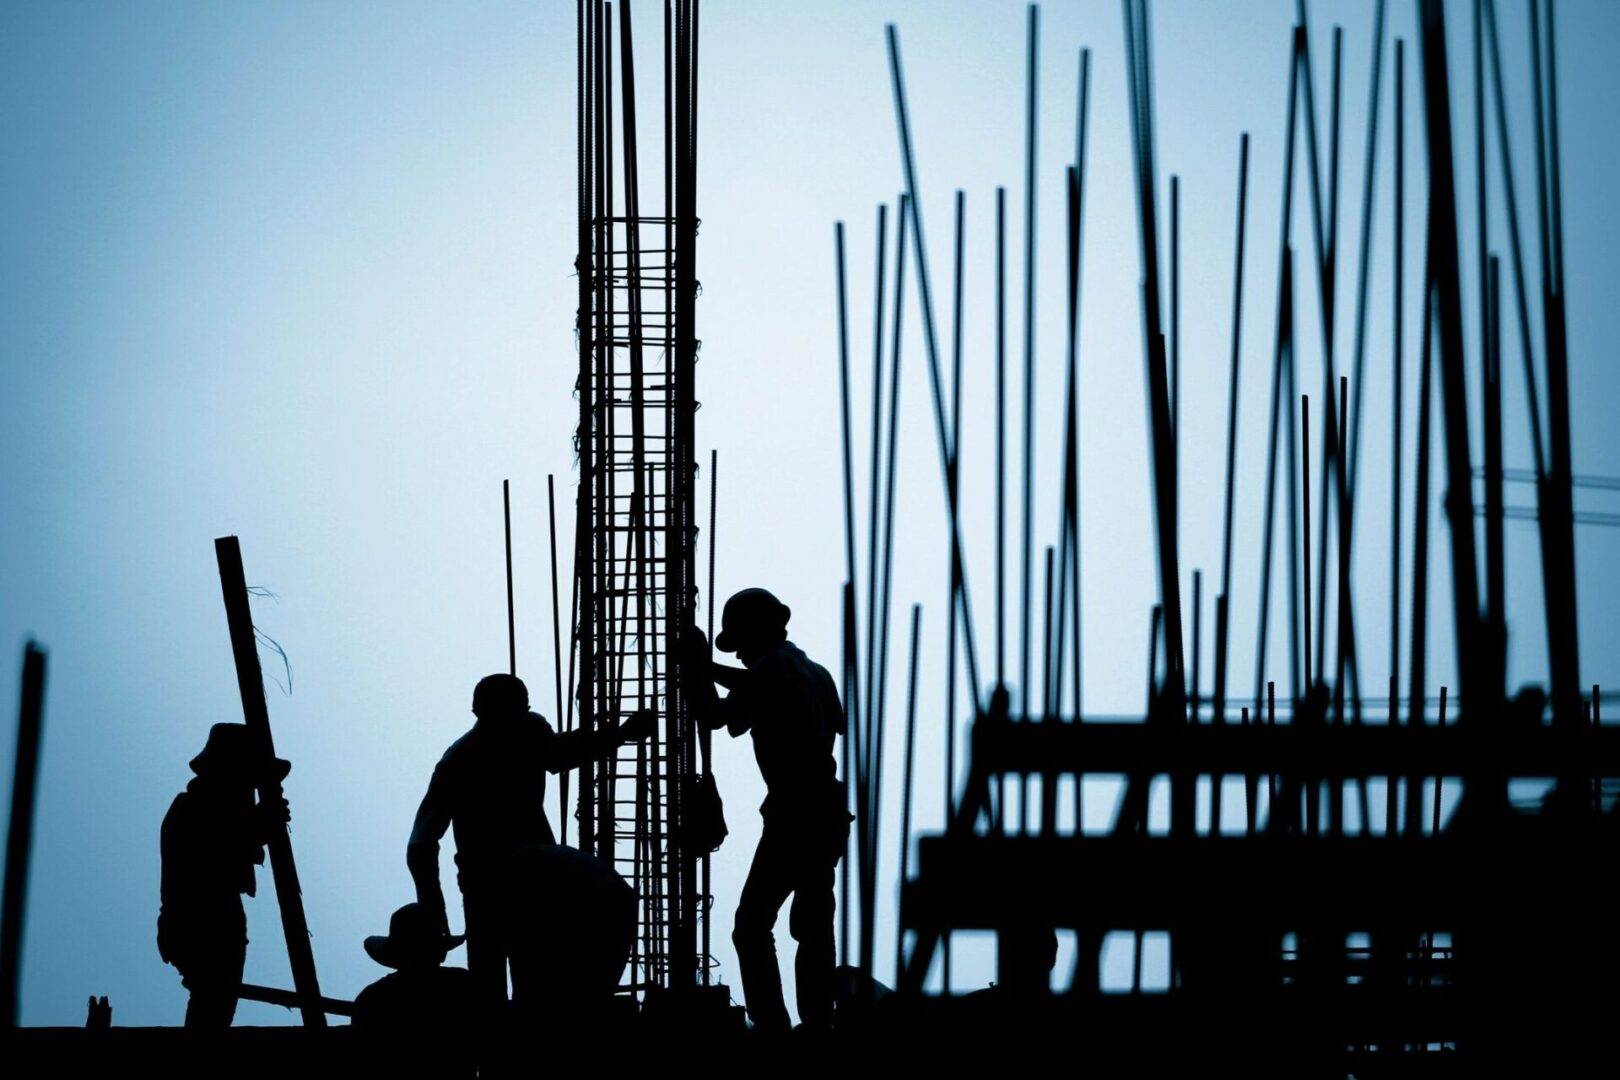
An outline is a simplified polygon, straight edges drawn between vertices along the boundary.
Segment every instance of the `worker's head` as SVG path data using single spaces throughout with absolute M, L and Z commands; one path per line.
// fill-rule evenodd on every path
M 409 902 L 391 916 L 388 934 L 367 937 L 363 944 L 368 955 L 381 965 L 401 970 L 408 970 L 437 967 L 443 964 L 449 950 L 463 944 L 464 935 L 447 935 L 423 905 Z
M 204 748 L 190 763 L 191 769 L 200 777 L 213 781 L 251 787 L 266 783 L 279 783 L 290 772 L 290 762 L 273 756 L 262 740 L 256 739 L 244 723 L 217 723 L 211 728 Z
M 760 588 L 749 588 L 736 593 L 725 604 L 722 616 L 722 628 L 714 643 L 720 651 L 735 653 L 744 661 L 787 639 L 786 627 L 791 614 L 790 609 L 768 591 Z
M 1025 927 L 1002 929 L 998 934 L 998 976 L 1001 984 L 1010 990 L 1033 994 L 1045 992 L 1049 988 L 1051 973 L 1056 963 L 1058 948 L 1057 934 L 1049 927 Z
M 480 719 L 498 720 L 525 714 L 528 709 L 529 699 L 525 684 L 517 676 L 506 674 L 492 674 L 480 680 L 473 691 L 472 711 Z

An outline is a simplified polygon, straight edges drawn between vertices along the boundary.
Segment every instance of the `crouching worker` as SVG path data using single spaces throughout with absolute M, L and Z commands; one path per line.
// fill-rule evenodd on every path
M 601 1025 L 611 1021 L 614 999 L 635 942 L 637 927 L 637 898 L 634 889 L 605 861 L 569 845 L 532 845 L 513 852 L 505 862 L 503 887 L 505 935 L 510 947 L 514 989 L 513 1006 L 521 1020 L 542 1020 L 549 1024 Z
M 466 1038 L 472 1014 L 471 974 L 464 968 L 444 966 L 449 952 L 463 944 L 464 936 L 443 934 L 438 928 L 434 915 L 415 902 L 399 908 L 390 919 L 389 933 L 365 938 L 364 951 L 379 964 L 394 971 L 366 987 L 355 999 L 353 1023 L 356 1028 L 377 1032 L 442 1035 L 447 1045 Z

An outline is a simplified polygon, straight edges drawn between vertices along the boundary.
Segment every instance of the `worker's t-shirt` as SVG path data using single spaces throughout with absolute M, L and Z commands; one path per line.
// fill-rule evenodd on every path
M 833 751 L 836 736 L 844 731 L 844 712 L 832 676 L 791 642 L 782 642 L 747 663 L 748 676 L 727 697 L 728 728 L 734 736 L 751 731 L 755 755 L 769 794 L 761 811 L 768 817 L 818 813 L 836 797 L 836 764 Z
M 448 748 L 436 768 L 415 820 L 409 845 L 413 861 L 420 864 L 420 876 L 437 876 L 438 841 L 452 828 L 463 886 L 492 870 L 499 860 L 514 850 L 534 844 L 555 844 L 555 836 L 544 809 L 547 773 L 575 767 L 594 756 L 612 735 L 606 732 L 557 734 L 545 718 L 531 712 L 522 717 L 506 720 L 483 719 Z
M 199 949 L 246 941 L 246 926 L 241 894 L 255 894 L 255 866 L 264 863 L 263 843 L 251 788 L 219 786 L 199 776 L 174 801 L 161 826 L 161 905 L 158 930 L 159 953 L 170 962 L 185 967 Z

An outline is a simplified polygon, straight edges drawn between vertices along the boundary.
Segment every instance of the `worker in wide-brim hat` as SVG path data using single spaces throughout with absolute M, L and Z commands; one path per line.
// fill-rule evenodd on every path
M 733 595 L 725 604 L 715 646 L 740 658 L 742 669 L 714 664 L 705 636 L 694 629 L 686 644 L 685 671 L 698 673 L 687 685 L 695 716 L 708 728 L 724 727 L 735 737 L 751 733 L 755 756 L 767 789 L 761 838 L 737 906 L 733 936 L 748 1013 L 755 1027 L 768 1032 L 789 1028 L 772 930 L 782 906 L 791 894 L 790 931 L 798 946 L 795 962 L 799 1015 L 805 1027 L 818 1028 L 830 1023 L 834 993 L 834 874 L 848 841 L 850 816 L 834 758 L 835 739 L 845 731 L 844 711 L 831 675 L 787 638 L 791 609 L 768 590 L 751 587 Z M 723 700 L 713 690 L 716 683 L 731 691 Z
M 393 912 L 387 934 L 367 937 L 363 943 L 364 951 L 377 963 L 395 970 L 363 989 L 355 999 L 353 1023 L 356 1027 L 410 1037 L 424 1045 L 454 1053 L 466 1051 L 465 1041 L 471 1033 L 475 1001 L 470 974 L 465 968 L 444 966 L 448 953 L 463 944 L 465 936 L 451 935 L 440 929 L 436 915 L 414 901 Z
M 219 1028 L 231 1025 L 240 993 L 247 941 L 243 895 L 256 895 L 255 867 L 264 863 L 264 843 L 291 817 L 279 787 L 291 768 L 288 762 L 272 755 L 265 739 L 242 724 L 220 723 L 213 726 L 203 749 L 189 764 L 195 776 L 173 802 L 161 828 L 161 905 L 158 922 L 158 949 L 164 960 L 177 968 L 190 995 L 186 1016 L 187 1027 Z M 265 797 L 255 801 L 256 788 Z

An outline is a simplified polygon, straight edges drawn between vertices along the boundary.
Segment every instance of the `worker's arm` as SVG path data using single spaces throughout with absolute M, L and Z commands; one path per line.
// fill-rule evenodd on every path
M 746 668 L 736 668 L 714 663 L 709 641 L 701 631 L 691 628 L 686 639 L 683 662 L 686 679 L 684 687 L 693 715 L 703 727 L 712 730 L 724 727 L 735 737 L 745 733 L 750 726 L 747 688 L 754 679 Z M 716 683 L 727 688 L 731 695 L 720 699 L 715 690 Z
M 255 805 L 255 826 L 257 833 L 256 839 L 262 847 L 255 862 L 262 865 L 263 861 L 262 845 L 269 842 L 279 830 L 283 830 L 290 822 L 290 810 L 288 802 L 278 784 L 272 791 L 269 798 L 261 796 Z
M 635 714 L 616 727 L 597 726 L 594 730 L 587 731 L 582 728 L 559 734 L 542 718 L 536 715 L 532 719 L 540 726 L 544 767 L 553 774 L 580 767 L 589 762 L 610 756 L 620 746 L 626 743 L 644 740 L 652 734 L 656 726 L 655 715 L 650 711 L 642 711 Z
M 435 916 L 441 928 L 448 930 L 447 912 L 439 874 L 439 844 L 450 824 L 449 784 L 443 762 L 435 770 L 427 792 L 416 814 L 407 848 L 407 866 L 415 884 L 418 902 Z
M 710 660 L 708 664 L 710 680 L 730 691 L 734 691 L 748 681 L 749 673 L 747 669 L 723 665 Z

